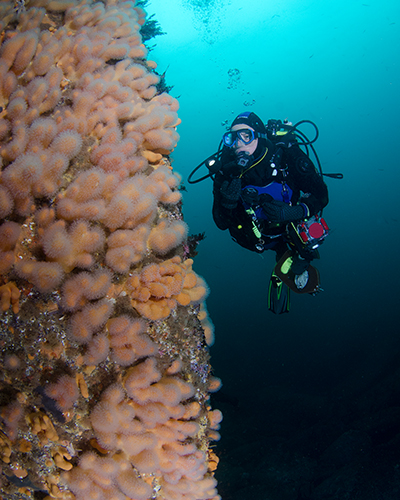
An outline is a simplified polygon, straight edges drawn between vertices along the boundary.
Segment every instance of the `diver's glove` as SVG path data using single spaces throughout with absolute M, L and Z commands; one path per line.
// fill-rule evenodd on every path
M 221 169 L 225 176 L 231 178 L 238 177 L 242 171 L 242 168 L 235 160 L 224 165 Z
M 241 178 L 234 178 L 230 181 L 226 180 L 222 183 L 220 190 L 221 198 L 221 204 L 224 208 L 232 210 L 237 206 L 240 197 L 241 191 Z
M 297 221 L 302 219 L 306 216 L 308 211 L 305 205 L 301 204 L 291 206 L 284 202 L 272 199 L 268 201 L 263 202 L 261 206 L 267 217 L 269 221 L 279 223 Z

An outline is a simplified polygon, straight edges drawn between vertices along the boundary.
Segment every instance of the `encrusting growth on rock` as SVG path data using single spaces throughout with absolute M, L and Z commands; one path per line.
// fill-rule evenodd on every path
M 213 327 L 204 304 L 209 288 L 193 269 L 188 245 L 188 229 L 181 212 L 180 176 L 171 169 L 170 155 L 178 142 L 178 100 L 162 92 L 155 62 L 147 59 L 148 51 L 140 36 L 147 17 L 139 2 L 120 0 L 18 0 L 14 2 L 0 0 L 0 336 L 1 348 L 0 435 L 1 497 L 22 500 L 46 499 L 75 500 L 219 500 L 214 473 L 218 460 L 209 443 L 217 438 L 222 414 L 209 406 L 209 393 L 219 388 L 221 382 L 211 376 L 208 347 L 213 341 Z

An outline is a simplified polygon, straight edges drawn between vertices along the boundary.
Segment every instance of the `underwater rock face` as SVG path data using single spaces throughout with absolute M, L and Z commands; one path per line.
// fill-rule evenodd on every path
M 192 269 L 186 228 L 181 211 L 180 177 L 171 169 L 169 156 L 178 142 L 178 101 L 157 88 L 160 78 L 155 72 L 156 63 L 147 59 L 147 51 L 139 34 L 147 14 L 134 2 L 117 1 L 32 0 L 28 3 L 0 1 L 0 273 L 0 317 L 1 367 L 0 420 L 1 496 L 10 499 L 122 500 L 160 498 L 167 500 L 219 499 L 213 472 L 218 461 L 208 444 L 217 438 L 222 414 L 209 406 L 209 392 L 219 389 L 220 381 L 212 377 L 207 343 L 212 343 L 213 329 L 204 306 L 208 286 Z

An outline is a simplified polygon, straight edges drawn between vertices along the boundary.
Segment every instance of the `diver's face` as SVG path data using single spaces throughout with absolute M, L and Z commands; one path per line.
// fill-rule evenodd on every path
M 255 138 L 252 142 L 245 144 L 247 143 L 243 142 L 238 136 L 238 138 L 233 147 L 236 155 L 237 154 L 244 152 L 249 153 L 247 154 L 252 155 L 255 151 L 257 147 L 258 143 L 258 138 Z M 248 129 L 254 132 L 254 129 L 244 124 L 235 124 L 231 129 L 232 132 L 239 130 Z

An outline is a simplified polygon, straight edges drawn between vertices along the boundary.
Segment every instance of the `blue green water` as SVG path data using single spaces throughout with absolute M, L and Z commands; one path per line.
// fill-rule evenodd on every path
M 167 68 L 167 85 L 174 85 L 171 95 L 179 98 L 182 123 L 178 129 L 181 139 L 173 154 L 175 170 L 183 176 L 187 191 L 184 196 L 184 214 L 191 233 L 206 232 L 206 238 L 200 245 L 194 269 L 205 278 L 211 290 L 207 303 L 215 328 L 216 342 L 212 349 L 213 363 L 217 375 L 223 377 L 224 391 L 250 404 L 258 398 L 267 401 L 271 386 L 299 394 L 341 397 L 344 405 L 383 374 L 386 366 L 396 364 L 400 353 L 399 316 L 399 281 L 400 205 L 399 201 L 400 163 L 398 158 L 400 93 L 400 3 L 396 0 L 325 1 L 319 0 L 242 1 L 152 0 L 146 11 L 155 15 L 166 34 L 157 38 L 151 56 L 157 62 L 160 74 Z M 332 232 L 321 248 L 321 260 L 317 262 L 324 292 L 315 297 L 293 295 L 290 315 L 275 316 L 266 309 L 266 289 L 274 258 L 272 254 L 256 255 L 236 245 L 228 235 L 215 227 L 211 216 L 212 184 L 209 179 L 192 187 L 185 181 L 193 168 L 217 149 L 226 123 L 243 111 L 253 111 L 264 119 L 314 120 L 321 132 L 316 147 L 325 172 L 343 172 L 344 180 L 327 180 L 331 201 L 323 213 Z
M 330 202 L 324 213 L 333 232 L 321 248 L 321 260 L 318 264 L 325 292 L 317 297 L 294 297 L 291 315 L 277 318 L 265 311 L 265 289 L 273 259 L 273 255 L 255 255 L 235 245 L 227 234 L 215 228 L 211 217 L 212 183 L 208 180 L 189 188 L 185 195 L 184 213 L 192 233 L 206 231 L 207 238 L 201 245 L 195 268 L 205 277 L 211 288 L 208 305 L 216 326 L 217 345 L 225 344 L 226 322 L 242 335 L 229 334 L 231 347 L 241 346 L 241 336 L 252 337 L 255 333 L 294 335 L 305 343 L 310 336 L 323 343 L 338 343 L 338 337 L 366 349 L 365 332 L 377 331 L 370 339 L 380 345 L 383 338 L 391 336 L 398 299 L 396 281 L 400 276 L 396 263 L 400 238 L 398 193 L 400 177 L 400 163 L 396 153 L 399 140 L 400 66 L 400 4 L 396 1 L 358 1 L 354 2 L 286 1 L 275 2 L 253 1 L 244 4 L 238 0 L 215 2 L 219 7 L 212 8 L 213 2 L 152 1 L 146 10 L 154 12 L 166 35 L 157 38 L 151 55 L 158 63 L 160 73 L 167 68 L 167 83 L 174 86 L 172 95 L 179 97 L 181 124 L 178 129 L 181 139 L 173 155 L 175 168 L 185 178 L 198 163 L 217 149 L 226 120 L 230 121 L 243 110 L 252 110 L 264 118 L 288 118 L 294 122 L 303 119 L 313 119 L 320 129 L 320 138 L 316 145 L 324 170 L 344 173 L 344 181 L 328 180 Z M 233 84 L 228 72 L 234 68 L 240 71 L 237 84 Z

